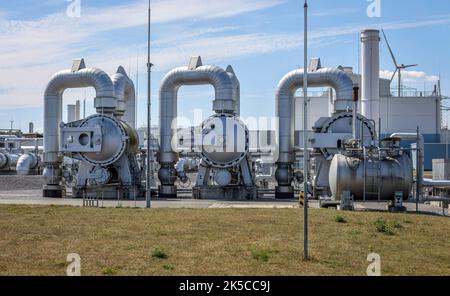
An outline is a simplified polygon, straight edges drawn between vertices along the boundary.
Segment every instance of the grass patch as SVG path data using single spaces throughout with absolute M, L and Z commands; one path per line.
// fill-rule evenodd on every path
M 346 223 L 348 222 L 346 218 L 344 216 L 338 215 L 335 217 L 335 222 L 340 223 Z
M 199 276 L 235 275 L 252 276 L 340 275 L 344 276 L 355 275 L 364 276 L 368 265 L 366 256 L 371 253 L 381 254 L 383 275 L 440 275 L 449 276 L 450 241 L 444 232 L 450 228 L 450 218 L 423 215 L 358 212 L 345 212 L 345 219 L 349 221 L 344 227 L 335 221 L 337 213 L 331 210 L 310 209 L 309 255 L 315 260 L 303 260 L 302 209 L 131 209 L 28 206 L 0 205 L 0 275 L 50 275 L 65 276 L 67 267 L 66 260 L 69 253 L 81 254 L 82 276 L 129 275 L 162 275 Z M 374 224 L 380 217 L 380 229 L 388 228 L 396 232 L 394 236 L 374 235 L 377 231 Z M 402 228 L 395 228 L 395 221 L 401 222 Z
M 253 249 L 252 251 L 252 255 L 253 259 L 255 259 L 261 262 L 267 263 L 273 256 L 274 255 L 274 251 L 264 248 L 266 249 Z
M 171 264 L 167 264 L 163 266 L 164 269 L 170 271 L 174 270 L 175 268 L 175 266 Z
M 102 274 L 108 276 L 112 276 L 117 274 L 117 270 L 115 268 L 109 267 L 107 267 L 102 270 Z
M 169 257 L 165 250 L 162 248 L 154 248 L 151 254 L 152 258 L 163 259 L 167 259 Z
M 404 227 L 399 223 L 401 222 L 395 221 L 394 220 L 393 227 L 396 229 L 400 229 Z
M 378 218 L 375 223 L 376 229 L 378 232 L 388 235 L 393 235 L 395 234 L 393 230 L 392 229 L 383 218 Z

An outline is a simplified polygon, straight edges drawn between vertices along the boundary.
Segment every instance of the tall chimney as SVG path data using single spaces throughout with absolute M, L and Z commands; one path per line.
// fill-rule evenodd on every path
M 81 107 L 80 100 L 78 100 L 76 101 L 75 114 L 75 118 L 77 121 L 81 119 Z
M 379 53 L 380 31 L 369 29 L 361 32 L 361 89 L 362 93 L 361 98 L 361 114 L 369 119 L 379 122 L 380 114 L 380 94 L 379 90 L 380 86 L 380 57 Z

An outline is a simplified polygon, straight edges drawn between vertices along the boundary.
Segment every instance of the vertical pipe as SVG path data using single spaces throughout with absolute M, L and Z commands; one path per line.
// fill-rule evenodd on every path
M 354 87 L 353 90 L 353 106 L 352 125 L 352 135 L 354 140 L 358 139 L 357 138 L 357 112 L 359 96 L 359 87 Z
M 361 105 L 361 114 L 369 119 L 377 121 L 380 116 L 380 97 L 379 90 L 380 64 L 379 45 L 380 41 L 379 30 L 373 30 L 369 29 L 361 32 L 361 86 L 362 90 Z
M 416 213 L 420 212 L 419 211 L 419 202 L 421 186 L 421 179 L 419 178 L 423 178 L 421 171 L 422 169 L 420 165 L 421 161 L 421 157 L 422 151 L 421 152 L 422 147 L 419 143 L 420 139 L 420 131 L 418 126 L 417 128 L 417 132 L 416 161 Z
M 308 67 L 307 62 L 308 64 L 308 38 L 307 25 L 308 7 L 307 0 L 305 0 L 304 9 L 304 69 L 303 73 L 304 77 L 303 85 L 304 103 L 303 109 L 304 113 L 303 135 L 304 149 L 303 155 L 304 171 L 304 258 L 308 260 L 308 195 L 307 189 L 309 176 L 308 161 L 308 110 L 307 112 L 308 104 L 308 75 L 307 71 Z
M 151 61 L 151 16 L 151 0 L 149 0 L 148 15 L 148 57 L 147 66 L 148 78 L 147 115 L 147 163 L 146 186 L 146 207 L 151 209 L 151 184 L 153 180 L 153 157 L 151 149 L 151 70 L 152 66 Z

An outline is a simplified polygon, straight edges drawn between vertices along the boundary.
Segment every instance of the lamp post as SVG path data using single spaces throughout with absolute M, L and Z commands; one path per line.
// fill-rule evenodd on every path
M 308 152 L 308 86 L 308 51 L 308 34 L 307 30 L 308 5 L 307 0 L 305 0 L 304 7 L 304 69 L 303 73 L 304 77 L 303 82 L 303 93 L 304 97 L 303 102 L 303 144 L 304 148 L 303 157 L 304 183 L 303 182 L 304 198 L 304 259 L 308 259 L 308 195 L 307 191 L 309 175 L 308 160 L 309 157 Z

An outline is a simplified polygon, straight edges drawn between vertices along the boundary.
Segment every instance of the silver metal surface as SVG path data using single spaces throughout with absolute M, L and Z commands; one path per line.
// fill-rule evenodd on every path
M 116 101 L 113 84 L 109 76 L 102 70 L 95 68 L 84 68 L 84 61 L 81 60 L 77 67 L 72 67 L 72 69 L 59 72 L 53 76 L 47 86 L 44 96 L 44 153 L 43 160 L 46 164 L 46 175 L 49 176 L 52 183 L 47 185 L 54 185 L 59 184 L 61 172 L 60 171 L 60 165 L 62 162 L 62 157 L 58 154 L 60 145 L 60 135 L 59 128 L 62 121 L 63 105 L 63 94 L 65 90 L 72 88 L 92 87 L 96 90 L 95 106 L 98 113 L 112 113 L 116 107 Z
M 159 96 L 160 108 L 160 150 L 157 156 L 161 168 L 158 174 L 160 180 L 165 189 L 163 194 L 168 194 L 169 197 L 173 197 L 174 189 L 165 188 L 174 185 L 176 178 L 176 173 L 174 166 L 179 157 L 173 146 L 173 140 L 176 133 L 176 122 L 178 114 L 177 109 L 177 101 L 179 88 L 185 85 L 203 85 L 208 84 L 213 86 L 215 91 L 215 97 L 213 103 L 213 110 L 219 114 L 235 114 L 236 110 L 237 84 L 232 78 L 232 71 L 228 72 L 217 66 L 202 66 L 201 57 L 192 57 L 188 67 L 182 67 L 174 69 L 165 76 L 161 84 Z
M 127 123 L 133 128 L 136 128 L 136 99 L 135 88 L 132 80 L 128 76 L 124 68 L 120 66 L 115 74 L 111 77 L 114 87 L 115 91 L 115 95 L 117 99 L 117 107 L 115 113 L 121 119 Z
M 361 32 L 360 40 L 361 38 L 361 110 L 361 114 L 365 117 L 372 120 L 378 121 L 380 117 L 380 94 L 379 90 L 380 86 L 380 54 L 379 50 L 380 36 L 379 30 L 365 30 Z
M 107 166 L 117 161 L 125 152 L 136 152 L 138 145 L 138 137 L 136 132 L 129 125 L 110 116 L 97 114 L 89 117 L 81 123 L 80 128 L 90 128 L 101 127 L 101 138 L 95 139 L 93 140 L 101 142 L 101 152 L 84 152 L 80 153 L 81 158 L 85 161 L 93 165 Z
M 249 132 L 245 125 L 235 117 L 231 115 L 222 114 L 220 115 L 215 115 L 206 120 L 202 125 L 202 149 L 201 156 L 205 163 L 212 167 L 229 168 L 237 165 L 248 155 L 249 149 Z
M 276 116 L 278 120 L 278 125 L 276 130 L 277 134 L 279 149 L 277 176 L 277 181 L 279 185 L 287 186 L 291 183 L 289 179 L 290 172 L 287 171 L 294 161 L 294 146 L 295 114 L 294 97 L 297 90 L 303 86 L 304 78 L 304 69 L 298 69 L 291 72 L 284 76 L 278 86 L 276 97 Z M 323 68 L 307 75 L 308 87 L 324 87 L 326 86 L 334 88 L 336 95 L 334 103 L 335 112 L 348 111 L 352 109 L 352 100 L 353 82 L 347 73 L 338 69 L 328 68 Z
M 380 189 L 380 194 L 381 200 L 393 200 L 397 191 L 402 191 L 405 199 L 409 197 L 413 186 L 412 166 L 412 162 L 410 158 L 407 154 L 403 154 L 396 157 L 384 159 L 380 161 L 376 160 L 369 161 L 356 158 L 347 157 L 341 154 L 335 155 L 331 164 L 329 176 L 331 190 L 335 200 L 340 200 L 341 196 L 344 191 L 350 191 L 355 200 L 364 200 L 364 190 L 375 193 Z M 367 200 L 378 200 L 378 194 L 367 195 Z M 365 185 L 365 177 L 368 181 Z
M 27 153 L 22 155 L 21 155 L 17 163 L 16 168 L 17 174 L 22 175 L 26 175 L 30 173 L 30 170 L 35 169 L 39 164 L 39 157 L 32 153 Z
M 235 109 L 234 93 L 233 88 L 233 83 L 227 72 L 216 66 L 201 66 L 192 70 L 187 67 L 176 68 L 169 72 L 162 81 L 160 91 L 160 129 L 161 145 L 160 154 L 172 154 L 172 161 L 177 162 L 177 156 L 172 147 L 172 141 L 175 130 L 172 125 L 176 122 L 177 114 L 177 96 L 179 88 L 185 85 L 198 85 L 209 84 L 213 86 L 215 90 L 215 99 L 213 105 L 213 109 L 217 112 L 232 113 Z
M 0 169 L 10 169 L 15 168 L 19 158 L 19 155 L 14 154 L 12 153 L 0 152 Z

